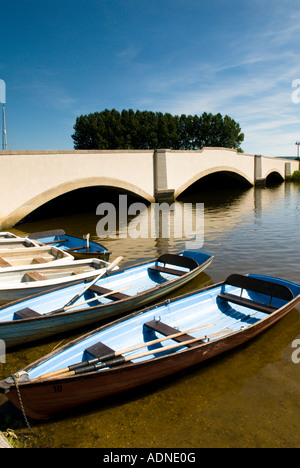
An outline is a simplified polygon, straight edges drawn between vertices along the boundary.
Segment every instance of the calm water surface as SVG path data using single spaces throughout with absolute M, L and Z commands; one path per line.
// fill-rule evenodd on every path
M 0 399 L 0 429 L 13 428 L 23 444 L 36 447 L 173 448 L 229 447 L 300 447 L 299 421 L 300 417 L 300 365 L 292 362 L 292 342 L 300 336 L 300 311 L 295 309 L 278 324 L 250 343 L 223 356 L 173 377 L 110 399 L 72 410 L 47 422 L 31 422 L 36 436 L 31 436 L 21 415 L 1 394 Z M 227 190 L 202 193 L 182 201 L 205 204 L 205 235 L 202 250 L 215 256 L 213 263 L 199 278 L 177 292 L 179 294 L 220 281 L 232 273 L 259 273 L 282 277 L 300 283 L 300 185 L 288 183 L 275 187 L 244 190 Z M 131 239 L 117 238 L 102 241 L 112 252 L 112 259 L 120 255 L 124 256 L 123 266 L 155 257 L 164 251 L 176 252 L 185 248 L 186 238 Z M 99 217 L 91 213 L 65 216 L 20 225 L 10 230 L 20 235 L 43 230 L 62 228 L 68 233 L 81 236 L 89 232 L 92 239 L 97 240 L 96 227 Z M 82 333 L 60 336 L 46 342 L 11 352 L 7 355 L 7 363 L 0 365 L 0 378 L 5 377 L 49 352 L 55 347 L 68 341 Z

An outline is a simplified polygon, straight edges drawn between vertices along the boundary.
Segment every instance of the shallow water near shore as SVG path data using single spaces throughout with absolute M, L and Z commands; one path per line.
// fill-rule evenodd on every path
M 300 447 L 300 435 L 298 427 L 300 416 L 300 365 L 292 362 L 293 341 L 300 338 L 300 309 L 295 309 L 268 331 L 249 343 L 213 360 L 148 386 L 69 411 L 45 422 L 29 421 L 37 436 L 32 436 L 20 413 L 9 403 L 4 395 L 0 395 L 0 429 L 13 428 L 21 443 L 30 447 L 177 448 L 226 447 Z M 204 242 L 201 250 L 215 256 L 213 263 L 202 275 L 172 295 L 182 294 L 223 280 L 231 273 L 255 273 L 271 275 L 300 283 L 300 184 L 284 183 L 273 187 L 209 191 L 187 196 L 178 203 L 194 203 L 190 209 L 195 210 L 196 203 L 204 203 Z M 21 224 L 10 230 L 20 236 L 32 232 L 61 228 L 69 234 L 81 236 L 90 232 L 92 240 L 101 241 L 112 253 L 111 260 L 120 255 L 124 257 L 122 265 L 127 266 L 152 258 L 167 251 L 176 252 L 186 249 L 186 238 L 134 238 L 98 239 L 95 229 L 100 218 L 94 213 L 77 213 Z M 0 364 L 0 378 L 5 377 L 44 355 L 57 346 L 65 343 L 89 330 L 85 329 L 7 353 L 5 364 Z

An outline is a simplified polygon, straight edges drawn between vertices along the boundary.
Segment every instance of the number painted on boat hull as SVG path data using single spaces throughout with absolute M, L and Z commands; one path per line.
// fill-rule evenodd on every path
M 61 393 L 62 391 L 62 385 L 58 384 L 60 385 L 57 385 L 53 386 L 54 392 L 55 393 Z

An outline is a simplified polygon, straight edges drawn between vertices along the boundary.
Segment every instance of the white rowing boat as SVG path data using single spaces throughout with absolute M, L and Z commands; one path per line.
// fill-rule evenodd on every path
M 32 247 L 20 249 L 9 249 L 0 251 L 0 268 L 9 271 L 9 269 L 14 269 L 15 267 L 27 265 L 36 265 L 38 269 L 40 264 L 50 263 L 53 264 L 64 263 L 72 261 L 74 258 L 72 255 L 59 249 L 55 247 L 42 246 L 40 247 Z
M 41 265 L 35 265 L 21 266 L 13 268 L 0 270 L 0 301 L 8 301 L 22 298 L 42 292 L 47 291 L 58 286 L 67 286 L 82 280 L 91 280 L 98 275 L 111 264 L 99 259 L 90 259 L 88 260 L 71 260 L 67 262 L 53 265 L 48 263 Z

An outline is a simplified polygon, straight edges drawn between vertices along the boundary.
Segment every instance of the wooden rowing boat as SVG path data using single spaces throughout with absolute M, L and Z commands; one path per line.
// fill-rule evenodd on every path
M 194 278 L 210 265 L 213 259 L 211 255 L 199 252 L 188 251 L 178 255 L 172 254 L 165 254 L 156 259 L 121 270 L 99 279 L 96 283 L 90 286 L 82 280 L 76 282 L 72 285 L 56 288 L 51 291 L 23 299 L 0 307 L 0 339 L 4 340 L 7 348 L 38 340 L 102 320 L 118 316 L 137 309 L 159 299 L 183 285 Z M 76 298 L 71 305 L 64 310 L 64 306 L 70 302 L 72 298 Z M 87 290 L 77 298 L 75 297 L 86 286 Z
M 9 249 L 0 251 L 0 268 L 10 271 L 6 269 L 13 269 L 14 267 L 26 265 L 37 265 L 51 262 L 51 264 L 55 264 L 69 262 L 73 260 L 73 256 L 70 254 L 59 249 L 55 247 L 42 246 L 40 247 L 32 247 L 20 249 Z
M 18 267 L 0 269 L 0 301 L 9 301 L 19 299 L 42 292 L 48 291 L 58 286 L 67 286 L 75 283 L 79 280 L 91 279 L 99 274 L 101 269 L 106 267 L 110 264 L 99 259 L 81 260 L 76 260 L 72 259 L 63 263 L 57 264 L 53 264 L 47 263 L 43 264 L 16 266 Z
M 45 419 L 70 408 L 140 386 L 182 370 L 227 351 L 248 341 L 267 329 L 294 308 L 300 301 L 300 285 L 276 278 L 256 275 L 242 276 L 233 274 L 225 282 L 167 301 L 104 326 L 77 339 L 56 350 L 4 380 L 0 382 L 0 388 L 18 409 L 23 409 L 27 416 L 36 419 Z
M 89 239 L 89 234 L 83 238 L 67 235 L 63 229 L 56 230 L 33 233 L 28 236 L 28 238 L 43 244 L 55 246 L 73 255 L 76 259 L 99 258 L 109 261 L 109 259 L 111 252 L 102 245 Z

